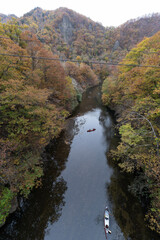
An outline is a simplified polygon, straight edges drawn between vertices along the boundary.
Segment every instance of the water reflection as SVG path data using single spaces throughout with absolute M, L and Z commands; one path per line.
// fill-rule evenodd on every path
M 107 110 L 105 109 L 103 109 L 103 112 L 102 110 L 99 118 L 99 121 L 103 128 L 104 141 L 106 142 L 106 152 L 108 152 L 110 146 L 111 138 L 112 138 L 114 134 L 113 125 L 113 120 L 111 116 Z
M 101 96 L 100 94 L 101 88 L 99 85 L 98 87 L 94 87 L 87 90 L 83 95 L 81 104 L 77 107 L 73 115 L 74 117 L 77 116 L 75 117 L 81 116 L 90 111 L 94 111 L 94 109 L 99 108 L 101 108 Z
M 49 176 L 48 178 L 44 177 L 42 184 L 43 184 L 41 188 L 34 191 L 24 203 L 21 198 L 21 208 L 13 214 L 8 220 L 5 226 L 1 229 L 0 234 L 0 240 L 40 240 L 44 239 L 44 235 L 47 234 L 45 229 L 47 228 L 47 231 L 49 231 L 49 226 L 58 220 L 61 215 L 63 205 L 65 205 L 64 194 L 67 188 L 67 183 L 60 175 L 62 171 L 65 168 L 66 162 L 70 148 L 70 145 L 61 140 L 61 137 L 60 139 L 51 143 L 47 148 L 45 153 L 43 157 L 45 160 L 45 176 Z M 63 149 L 60 151 L 56 151 L 56 149 Z
M 141 205 L 138 199 L 129 192 L 128 187 L 131 183 L 133 179 L 133 176 L 122 173 L 116 165 L 111 157 L 106 157 L 108 158 L 107 162 L 114 170 L 113 174 L 111 177 L 111 182 L 106 184 L 106 198 L 109 198 L 110 208 L 112 212 L 110 220 L 111 220 L 112 233 L 112 237 L 110 239 L 118 240 L 122 239 L 133 240 L 158 240 L 159 238 L 156 234 L 148 229 L 144 221 L 144 213 Z M 119 138 L 114 136 L 114 130 L 112 125 L 111 127 L 111 115 L 106 111 L 102 111 L 99 119 L 103 127 L 103 131 L 106 142 L 111 144 L 107 144 L 106 156 L 110 147 L 115 148 L 119 142 Z
M 112 203 L 112 213 L 116 221 L 120 227 L 124 235 L 125 239 L 140 240 L 155 240 L 159 239 L 157 235 L 153 232 L 149 230 L 146 226 L 144 222 L 144 213 L 142 207 L 137 198 L 132 195 L 128 190 L 128 186 L 131 182 L 132 181 L 131 177 L 126 175 L 127 174 L 122 173 L 117 169 L 116 168 L 111 178 L 111 182 L 110 184 L 106 186 L 106 190 L 108 193 L 110 197 L 110 199 Z M 117 230 L 113 228 L 112 231 L 113 231 Z
M 71 145 L 70 153 L 68 157 L 67 165 L 66 169 L 62 172 L 62 176 L 67 183 L 68 188 L 65 194 L 65 199 L 66 203 L 63 209 L 62 215 L 57 223 L 50 226 L 50 232 L 45 236 L 45 240 L 67 240 L 65 239 L 73 240 L 90 239 L 95 240 L 100 239 L 105 240 L 103 220 L 104 209 L 106 204 L 105 184 L 110 182 L 110 178 L 112 174 L 112 169 L 107 165 L 107 161 L 105 153 L 109 142 L 106 142 L 103 131 L 104 131 L 103 126 L 100 122 L 99 118 L 104 117 L 104 120 L 106 120 L 102 113 L 98 100 L 100 97 L 97 93 L 97 89 L 93 89 L 84 94 L 82 103 L 78 108 L 71 120 L 71 125 L 74 127 L 70 133 L 74 135 Z M 108 126 L 107 124 L 108 131 L 110 131 L 109 127 L 112 124 L 108 114 Z M 87 130 L 95 128 L 97 131 L 88 133 Z M 75 118 L 74 125 L 73 122 Z

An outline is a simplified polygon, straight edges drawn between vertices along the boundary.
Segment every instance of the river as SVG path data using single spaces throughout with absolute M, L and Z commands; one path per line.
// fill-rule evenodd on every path
M 108 236 L 108 240 L 154 240 L 158 239 L 155 234 L 147 229 L 143 220 L 144 216 L 143 210 L 137 199 L 128 191 L 128 186 L 131 182 L 131 178 L 120 172 L 111 159 L 107 159 L 106 155 L 109 148 L 115 145 L 117 140 L 114 136 L 112 116 L 101 104 L 100 99 L 100 90 L 98 86 L 87 91 L 83 96 L 82 102 L 73 115 L 68 120 L 66 129 L 57 140 L 52 141 L 47 147 L 43 155 L 45 172 L 42 182 L 41 188 L 34 190 L 27 200 L 20 199 L 20 208 L 13 214 L 8 219 L 5 225 L 0 229 L 0 240 L 105 240 L 103 220 L 104 211 L 106 204 L 109 208 L 111 213 L 110 218 L 110 227 L 112 234 Z M 92 133 L 86 130 L 96 128 Z

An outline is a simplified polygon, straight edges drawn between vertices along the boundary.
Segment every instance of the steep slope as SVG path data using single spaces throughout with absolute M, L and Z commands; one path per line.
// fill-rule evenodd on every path
M 154 35 L 156 32 L 160 31 L 160 14 L 156 13 L 156 14 L 149 15 L 144 17 L 141 17 L 137 19 L 134 19 L 130 20 L 123 24 L 118 27 L 111 32 L 109 32 L 108 37 L 109 41 L 114 43 L 114 45 L 110 44 L 110 51 L 112 51 L 111 55 L 110 56 L 110 60 L 117 62 L 121 61 L 132 48 L 134 47 L 146 37 L 150 37 Z
M 150 37 L 160 30 L 160 14 L 156 13 L 158 14 L 154 14 L 136 19 L 130 20 L 125 23 L 117 28 L 116 30 L 117 34 L 117 40 L 118 40 L 121 47 L 122 48 L 130 49 L 138 43 L 143 40 L 144 37 Z
M 71 58 L 78 56 L 77 55 L 86 56 L 87 58 L 91 58 L 98 55 L 102 54 L 103 50 L 103 45 L 105 42 L 105 28 L 101 25 L 93 21 L 88 18 L 73 11 L 65 8 L 60 8 L 54 11 L 45 11 L 39 8 L 37 8 L 24 15 L 20 20 L 19 19 L 20 24 L 25 24 L 29 26 L 29 30 L 35 33 L 41 41 L 45 42 L 49 45 L 53 52 L 64 57 Z
M 49 11 L 39 8 L 35 8 L 26 14 L 18 20 L 20 25 L 27 26 L 31 32 L 35 34 L 41 42 L 46 43 L 53 53 L 63 58 L 76 59 L 79 55 L 81 60 L 87 61 L 92 60 L 103 60 L 109 62 L 118 62 L 127 54 L 129 50 L 146 37 L 150 37 L 160 30 L 160 14 L 154 14 L 129 21 L 116 28 L 112 27 L 104 28 L 101 24 L 97 23 L 86 17 L 72 10 L 65 8 L 60 8 L 56 10 Z M 7 21 L 7 17 L 3 16 L 1 21 Z
M 78 65 L 74 64 L 70 67 L 70 62 L 66 63 L 66 66 L 62 65 L 56 56 L 54 56 L 50 49 L 46 49 L 46 46 L 37 39 L 36 35 L 28 31 L 22 31 L 20 26 L 14 21 L 10 24 L 0 23 L 0 116 L 0 207 L 0 226 L 3 225 L 10 211 L 12 212 L 16 207 L 13 208 L 13 202 L 17 204 L 17 195 L 21 194 L 26 197 L 34 187 L 39 186 L 40 182 L 40 178 L 43 174 L 43 167 L 41 155 L 45 147 L 52 138 L 57 138 L 64 126 L 65 119 L 69 113 L 77 104 L 81 97 L 81 93 L 88 87 L 98 84 L 98 79 L 89 66 L 83 63 Z M 74 77 L 73 84 L 71 77 Z M 23 57 L 29 55 L 33 57 Z M 51 58 L 55 60 L 50 62 Z
M 12 14 L 7 15 L 0 13 L 0 21 L 3 23 L 5 23 L 11 20 L 12 20 L 12 18 L 18 19 L 18 17 L 16 15 Z
M 119 165 L 124 171 L 131 172 L 136 176 L 135 181 L 132 187 L 133 192 L 135 193 L 143 199 L 146 198 L 150 204 L 148 206 L 148 210 L 146 217 L 150 228 L 160 233 L 160 226 L 159 222 L 160 210 L 160 169 L 159 152 L 160 130 L 160 102 L 159 98 L 160 94 L 160 86 L 159 82 L 160 76 L 160 68 L 159 64 L 160 60 L 160 31 L 148 39 L 147 38 L 138 44 L 136 48 L 132 49 L 122 61 L 123 66 L 120 67 L 116 77 L 115 75 L 106 79 L 103 84 L 103 101 L 107 106 L 111 104 L 116 108 L 119 116 L 118 120 L 120 125 L 119 132 L 121 135 L 121 141 L 115 151 L 112 151 L 112 157 L 117 161 Z M 146 67 L 135 67 L 139 64 Z M 157 67 L 152 67 L 153 65 Z
M 51 49 L 53 53 L 58 55 L 64 58 L 76 59 L 77 56 L 80 56 L 82 60 L 86 61 L 91 60 L 102 60 L 112 62 L 110 61 L 118 62 L 126 55 L 128 51 L 138 43 L 145 37 L 149 37 L 153 35 L 160 30 L 160 14 L 154 14 L 150 16 L 146 16 L 138 19 L 130 20 L 117 28 L 111 27 L 104 28 L 101 24 L 95 22 L 88 18 L 69 9 L 65 8 L 60 8 L 56 10 L 52 11 L 47 11 L 37 8 L 27 13 L 19 20 L 20 24 L 25 24 L 29 26 L 29 30 L 35 33 L 40 40 L 47 43 Z

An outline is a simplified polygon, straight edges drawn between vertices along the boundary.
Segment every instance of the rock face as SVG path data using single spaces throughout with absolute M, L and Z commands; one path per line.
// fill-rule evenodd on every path
M 18 207 L 18 204 L 17 197 L 15 197 L 12 199 L 10 213 L 11 213 L 15 212 Z
M 117 50 L 120 46 L 119 41 L 117 40 L 114 45 L 112 51 L 113 51 Z
M 70 20 L 68 16 L 66 15 L 64 15 L 62 21 L 59 26 L 59 28 L 64 39 L 66 43 L 70 43 L 72 40 L 73 35 L 73 31 L 74 29 Z
M 81 95 L 84 91 L 78 82 L 73 78 L 70 79 L 72 79 L 72 83 L 77 92 L 81 93 Z

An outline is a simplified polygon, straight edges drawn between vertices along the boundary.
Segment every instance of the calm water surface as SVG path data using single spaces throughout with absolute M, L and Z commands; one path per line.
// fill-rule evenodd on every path
M 27 201 L 20 200 L 20 204 L 21 208 L 8 219 L 7 223 L 0 231 L 0 239 L 3 240 L 105 240 L 103 221 L 104 208 L 107 204 L 111 212 L 110 221 L 110 228 L 112 233 L 107 239 L 118 240 L 128 239 L 137 240 L 155 240 L 159 238 L 146 228 L 143 219 L 143 211 L 137 200 L 128 191 L 128 184 L 131 180 L 117 169 L 113 164 L 111 160 L 107 160 L 106 154 L 110 145 L 114 144 L 112 125 L 112 119 L 107 110 L 101 107 L 100 100 L 99 88 L 96 87 L 86 92 L 80 105 L 73 116 L 68 120 L 67 129 L 58 140 L 49 144 L 43 157 L 45 164 L 45 174 L 42 187 L 34 191 L 29 197 Z M 96 128 L 96 131 L 88 133 L 86 130 Z

